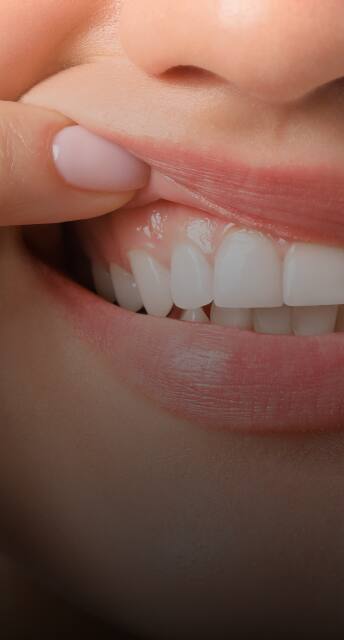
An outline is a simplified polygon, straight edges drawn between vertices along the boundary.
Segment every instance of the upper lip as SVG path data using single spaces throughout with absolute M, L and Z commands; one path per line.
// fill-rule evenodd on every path
M 198 154 L 170 145 L 158 145 L 152 141 L 142 140 L 125 137 L 117 141 L 160 173 L 188 190 L 191 196 L 190 204 L 202 210 L 215 213 L 243 226 L 259 228 L 264 231 L 288 240 L 311 241 L 338 245 L 344 243 L 344 174 L 329 168 L 287 167 L 250 167 L 237 162 L 219 158 L 214 154 Z M 133 204 L 140 203 L 141 197 L 134 199 Z M 165 197 L 162 192 L 158 197 Z
M 316 120 L 307 115 L 307 110 L 299 112 L 297 131 L 303 134 L 295 135 L 293 116 L 284 127 L 280 146 L 288 146 L 287 163 L 283 165 L 280 157 L 273 164 L 272 155 L 268 153 L 269 165 L 258 167 L 257 160 L 250 166 L 244 144 L 249 147 L 248 135 L 260 140 L 260 145 L 273 146 L 273 123 L 267 126 L 260 122 L 262 134 L 255 120 L 246 131 L 245 126 L 246 111 L 240 116 L 241 102 L 235 105 L 235 120 L 228 125 L 233 128 L 237 119 L 241 128 L 234 147 L 245 157 L 245 164 L 236 153 L 230 154 L 230 127 L 227 135 L 220 124 L 216 126 L 217 117 L 223 122 L 223 103 L 228 97 L 219 90 L 212 93 L 211 106 L 204 112 L 202 97 L 207 88 L 189 89 L 187 96 L 187 109 L 178 91 L 153 79 L 143 79 L 139 72 L 119 60 L 112 60 L 110 64 L 84 64 L 60 73 L 32 89 L 21 101 L 59 111 L 75 122 L 125 147 L 161 173 L 195 194 L 195 204 L 201 209 L 216 213 L 244 226 L 257 227 L 283 238 L 344 245 L 344 172 L 340 169 L 344 154 L 339 143 L 344 135 L 344 128 L 337 112 L 338 120 L 335 135 L 332 127 L 327 126 L 326 113 L 319 112 Z M 147 91 L 150 96 L 150 111 L 148 117 L 141 117 L 147 110 Z M 203 134 L 203 151 L 197 151 L 197 144 Z M 296 153 L 297 161 L 293 166 L 291 146 Z M 315 166 L 314 158 L 322 157 L 322 162 Z M 176 130 L 180 140 L 172 144 Z M 116 94 L 116 107 L 109 109 L 113 102 Z M 94 86 L 94 91 L 89 91 L 89 86 Z M 279 121 L 276 116 L 275 128 Z M 242 138 L 238 147 L 241 130 Z

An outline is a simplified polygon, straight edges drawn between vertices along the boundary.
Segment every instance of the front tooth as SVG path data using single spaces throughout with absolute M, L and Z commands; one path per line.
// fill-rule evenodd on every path
M 289 307 L 284 306 L 277 308 L 255 309 L 254 312 L 254 328 L 257 333 L 281 335 L 289 335 L 292 333 L 291 310 Z
M 252 329 L 252 309 L 229 309 L 217 307 L 214 303 L 211 308 L 210 317 L 212 322 L 218 325 L 227 326 L 244 330 L 248 330 Z
M 202 308 L 197 308 L 199 309 L 193 309 L 185 310 L 181 315 L 180 319 L 184 321 L 203 323 L 209 323 L 209 319 L 208 317 Z
M 133 273 L 139 289 L 144 306 L 148 314 L 159 317 L 164 317 L 168 315 L 172 308 L 173 302 L 170 291 L 170 275 L 169 271 L 149 254 L 142 250 L 132 250 L 128 255 Z
M 218 251 L 215 262 L 214 301 L 217 306 L 229 308 L 278 307 L 283 305 L 282 288 L 282 262 L 274 245 L 269 239 L 257 232 L 239 231 L 227 234 Z
M 213 271 L 203 253 L 194 245 L 187 243 L 183 243 L 176 246 L 173 252 L 171 262 L 171 292 L 174 303 L 181 309 L 195 309 L 209 304 L 213 298 Z
M 309 336 L 322 335 L 332 333 L 335 329 L 336 324 L 337 308 L 336 306 L 325 306 L 311 307 L 307 306 L 305 307 L 296 307 L 292 309 L 292 325 L 294 334 L 298 336 Z
M 284 270 L 284 300 L 287 305 L 296 306 L 335 305 L 344 303 L 344 249 L 311 244 L 301 243 L 295 243 L 289 249 L 285 257 Z
M 115 293 L 111 277 L 111 275 L 105 266 L 104 266 L 98 262 L 92 262 L 92 271 L 94 286 L 99 296 L 110 302 L 115 302 Z
M 135 312 L 139 311 L 143 306 L 142 300 L 134 276 L 116 264 L 112 264 L 110 267 L 110 271 L 117 301 L 122 308 Z

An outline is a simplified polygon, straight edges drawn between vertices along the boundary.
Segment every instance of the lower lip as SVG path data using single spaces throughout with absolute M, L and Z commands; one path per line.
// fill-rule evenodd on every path
M 341 334 L 310 338 L 262 335 L 210 325 L 188 323 L 170 319 L 159 319 L 143 315 L 130 313 L 110 304 L 39 262 L 33 261 L 39 282 L 52 297 L 62 305 L 71 322 L 75 334 L 88 342 L 110 362 L 117 379 L 142 394 L 156 405 L 176 416 L 208 430 L 266 434 L 344 431 L 344 340 Z

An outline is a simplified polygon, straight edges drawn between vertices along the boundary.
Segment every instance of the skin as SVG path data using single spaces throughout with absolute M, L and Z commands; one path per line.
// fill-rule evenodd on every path
M 263 438 L 204 432 L 165 413 L 117 381 L 105 357 L 78 339 L 55 300 L 38 286 L 37 279 L 11 225 L 35 222 L 36 211 L 46 208 L 49 221 L 57 222 L 67 202 L 80 210 L 87 203 L 89 217 L 120 207 L 118 197 L 72 191 L 54 175 L 46 145 L 53 132 L 72 122 L 91 127 L 110 139 L 117 130 L 133 135 L 162 135 L 185 147 L 200 139 L 205 148 L 214 146 L 257 164 L 283 161 L 311 163 L 317 155 L 339 168 L 343 160 L 342 78 L 344 74 L 343 3 L 339 0 L 300 2 L 293 0 L 237 2 L 146 0 L 143 13 L 141 0 L 112 1 L 100 0 L 2 0 L 0 33 L 17 34 L 0 41 L 0 99 L 9 101 L 2 131 L 11 151 L 12 190 L 2 186 L 0 245 L 0 417 L 2 444 L 0 454 L 1 541 L 3 549 L 19 557 L 67 597 L 138 637 L 159 638 L 223 637 L 273 632 L 276 637 L 312 631 L 324 637 L 343 635 L 344 523 L 342 500 L 344 485 L 343 435 Z M 27 197 L 24 177 L 30 169 L 30 148 L 39 149 L 34 174 L 39 189 L 25 208 L 19 206 L 18 192 Z M 23 96 L 24 105 L 11 104 Z M 145 118 L 148 107 L 153 117 Z

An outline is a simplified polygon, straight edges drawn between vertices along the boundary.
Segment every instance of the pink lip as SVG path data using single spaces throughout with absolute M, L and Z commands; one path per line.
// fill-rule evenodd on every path
M 286 166 L 257 168 L 248 166 L 216 157 L 216 153 L 199 154 L 184 150 L 178 146 L 163 145 L 153 141 L 117 137 L 117 141 L 148 163 L 161 174 L 168 177 L 194 194 L 194 207 L 197 201 L 200 209 L 212 211 L 244 226 L 256 227 L 284 238 L 333 244 L 344 243 L 344 173 L 328 167 L 308 168 L 303 166 L 290 168 Z M 133 204 L 146 203 L 154 198 L 148 189 L 135 200 Z
M 169 319 L 160 319 L 129 313 L 109 304 L 43 265 L 36 263 L 38 280 L 50 296 L 62 304 L 76 335 L 87 342 L 109 362 L 117 379 L 142 394 L 163 409 L 202 428 L 264 434 L 336 431 L 344 429 L 344 341 L 341 333 L 315 338 L 300 338 L 284 336 L 267 336 L 208 325 L 191 324 Z

